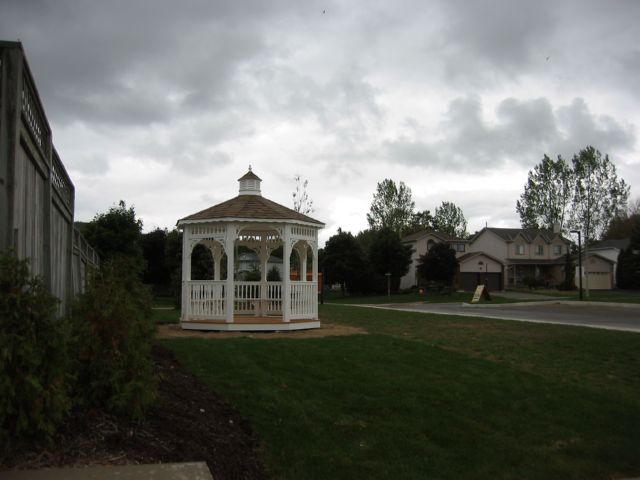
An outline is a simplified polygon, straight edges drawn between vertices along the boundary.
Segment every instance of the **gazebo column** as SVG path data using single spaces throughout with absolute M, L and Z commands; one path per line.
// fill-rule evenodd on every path
M 318 251 L 317 240 L 311 244 L 312 256 L 312 271 L 313 295 L 313 317 L 316 321 L 318 318 Z
M 182 285 L 181 314 L 182 320 L 189 320 L 190 313 L 189 309 L 190 291 L 189 283 L 191 279 L 191 235 L 190 237 L 191 230 L 189 226 L 185 226 L 183 234 L 182 257 Z
M 283 272 L 282 299 L 283 322 L 290 322 L 291 316 L 291 291 L 290 268 L 290 256 L 292 251 L 291 238 L 291 227 L 287 223 L 284 227 L 283 244 Z
M 271 251 L 269 247 L 267 246 L 265 237 L 263 238 L 258 252 L 257 252 L 261 267 L 261 277 L 260 296 L 262 300 L 268 298 L 267 286 L 267 266 Z
M 214 267 L 214 281 L 220 281 L 221 264 L 221 260 L 224 253 L 222 246 L 216 242 L 210 249 L 212 254 Z
M 306 281 L 307 279 L 306 273 L 307 269 L 307 257 L 308 245 L 305 243 L 300 243 L 300 242 L 296 244 L 295 249 L 297 253 L 299 260 L 299 281 Z
M 227 254 L 227 276 L 225 288 L 225 319 L 226 323 L 234 323 L 234 305 L 235 301 L 234 282 L 234 249 L 236 237 L 235 226 L 233 225 L 226 225 L 225 246 L 225 250 Z

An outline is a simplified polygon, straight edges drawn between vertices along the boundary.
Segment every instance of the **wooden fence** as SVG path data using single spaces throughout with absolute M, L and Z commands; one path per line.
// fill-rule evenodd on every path
M 84 270 L 88 264 L 97 264 L 98 257 L 73 226 L 74 216 L 75 188 L 53 144 L 51 131 L 21 44 L 17 42 L 0 42 L 0 250 L 13 249 L 20 258 L 29 258 L 32 273 L 42 276 L 51 292 L 61 300 L 59 314 L 67 314 L 74 296 L 84 288 Z

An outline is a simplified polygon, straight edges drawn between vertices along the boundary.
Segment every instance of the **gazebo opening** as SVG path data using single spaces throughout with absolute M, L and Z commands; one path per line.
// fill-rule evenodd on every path
M 318 232 L 325 224 L 314 219 L 262 197 L 261 190 L 261 179 L 250 170 L 239 181 L 239 196 L 179 220 L 178 225 L 183 231 L 182 328 L 209 330 L 286 330 L 320 328 L 317 306 L 318 252 Z

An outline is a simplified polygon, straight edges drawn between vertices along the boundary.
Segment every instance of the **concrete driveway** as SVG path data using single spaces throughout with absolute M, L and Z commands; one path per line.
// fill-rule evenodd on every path
M 421 303 L 407 304 L 367 305 L 368 307 L 393 310 L 491 318 L 509 320 L 580 326 L 634 332 L 640 333 L 640 304 L 621 304 L 594 302 L 560 301 L 532 302 L 512 304 L 487 304 L 477 305 L 456 303 L 452 304 L 425 304 Z

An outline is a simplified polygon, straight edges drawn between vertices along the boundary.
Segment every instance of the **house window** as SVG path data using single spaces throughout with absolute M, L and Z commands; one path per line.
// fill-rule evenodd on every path
M 465 244 L 461 243 L 457 243 L 456 245 L 455 243 L 455 251 L 458 252 L 464 252 L 465 250 Z
M 543 245 L 537 245 L 536 248 L 536 255 L 543 255 L 544 253 L 544 249 Z
M 556 255 L 561 255 L 562 253 L 562 246 L 560 245 L 554 245 L 553 248 L 553 254 Z
M 516 255 L 524 255 L 524 245 L 516 245 L 515 248 Z

